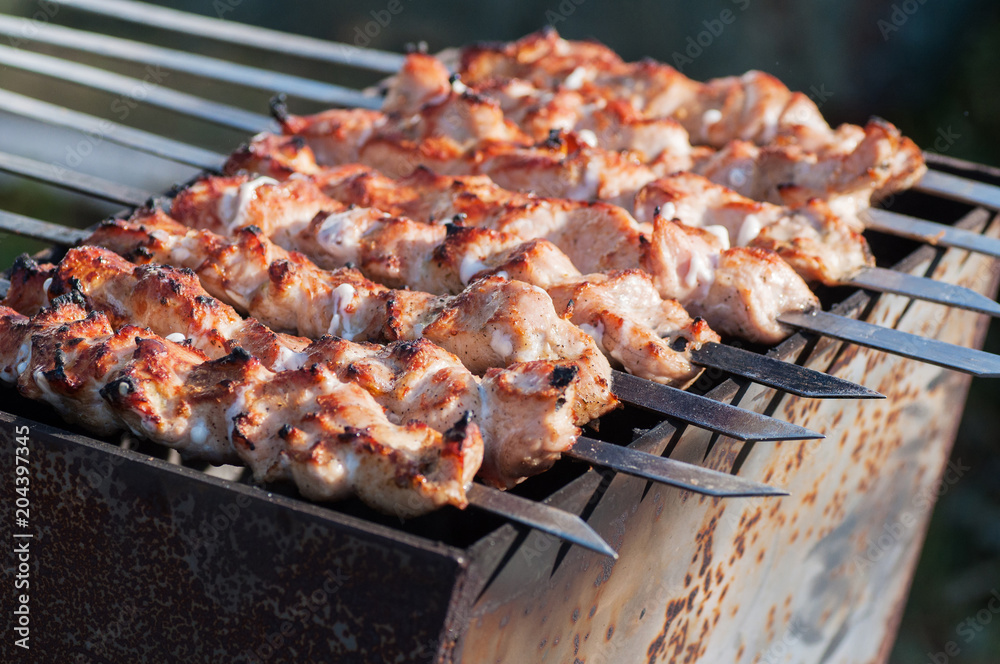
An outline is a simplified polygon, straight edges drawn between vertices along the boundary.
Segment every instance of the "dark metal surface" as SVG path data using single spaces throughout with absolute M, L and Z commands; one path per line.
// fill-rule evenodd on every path
M 763 385 L 776 388 L 805 398 L 885 398 L 880 393 L 849 381 L 769 356 L 722 344 L 711 342 L 691 351 L 692 362 L 701 366 L 717 369 L 752 380 Z
M 749 441 L 804 440 L 823 438 L 823 435 L 800 426 L 742 409 L 704 397 L 655 383 L 618 371 L 613 371 L 613 390 L 616 396 L 629 403 L 707 430 L 740 440 Z
M 169 9 L 144 3 L 121 0 L 54 0 L 54 3 L 123 20 L 245 46 L 250 45 L 262 49 L 386 73 L 394 73 L 403 65 L 404 55 L 326 41 L 299 35 L 294 35 L 239 23 Z
M 892 293 L 932 302 L 953 306 L 994 316 L 1000 316 L 1000 303 L 970 289 L 914 275 L 904 274 L 894 270 L 868 266 L 843 282 L 843 284 L 880 292 Z
M 843 317 L 821 311 L 804 313 L 787 313 L 778 318 L 781 322 L 802 329 L 920 361 L 984 377 L 1000 377 L 1000 357 L 983 351 L 947 343 L 906 332 Z
M 726 473 L 719 472 L 699 466 L 645 453 L 636 454 L 636 450 L 587 437 L 582 435 L 565 455 L 601 466 L 609 466 L 608 461 L 612 459 L 614 468 L 618 471 L 663 484 L 689 490 L 695 493 L 718 497 L 755 497 L 788 495 L 783 490 Z
M 1000 239 L 985 236 L 962 229 L 878 208 L 869 208 L 861 213 L 860 216 L 868 229 L 912 239 L 935 246 L 952 247 L 1000 258 Z
M 4 458 L 0 518 L 11 529 L 15 521 L 14 450 L 22 436 L 29 450 L 30 519 L 20 532 L 30 532 L 31 656 L 38 662 L 225 662 L 434 661 L 459 606 L 456 597 L 467 577 L 468 557 L 461 551 L 300 501 L 224 481 L 0 412 L 0 455 Z M 17 661 L 10 637 L 0 644 L 0 660 Z

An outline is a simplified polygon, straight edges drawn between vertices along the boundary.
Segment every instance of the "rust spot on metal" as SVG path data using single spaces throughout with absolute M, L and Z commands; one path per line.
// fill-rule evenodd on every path
M 653 664 L 666 649 L 666 637 L 674 620 L 683 609 L 686 603 L 684 599 L 675 599 L 668 603 L 666 609 L 664 626 L 656 638 L 647 649 L 648 663 Z

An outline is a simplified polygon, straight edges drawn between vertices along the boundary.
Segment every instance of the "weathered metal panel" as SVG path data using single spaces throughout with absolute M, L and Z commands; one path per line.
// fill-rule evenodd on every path
M 535 533 L 515 545 L 508 562 L 475 603 L 469 630 L 460 643 L 463 662 L 787 662 L 881 662 L 888 654 L 934 502 L 960 475 L 963 468 L 946 465 L 970 381 L 967 375 L 830 340 L 820 340 L 809 352 L 808 365 L 866 385 L 888 395 L 885 401 L 825 401 L 798 399 L 753 384 L 740 392 L 731 382 L 715 391 L 718 396 L 736 397 L 742 407 L 768 412 L 828 435 L 823 441 L 745 444 L 723 438 L 710 448 L 711 434 L 691 429 L 674 441 L 670 456 L 727 471 L 738 465 L 740 475 L 787 488 L 792 495 L 781 499 L 709 499 L 618 475 L 605 487 L 592 478 L 588 486 L 561 493 L 568 506 L 589 511 L 589 521 L 621 553 L 617 564 L 580 550 L 562 548 L 550 537 Z M 984 316 L 883 295 L 865 313 L 866 320 L 965 346 L 981 346 L 988 321 Z M 939 254 L 926 248 L 906 262 L 907 272 L 927 274 L 995 296 L 999 274 L 994 260 L 953 250 Z M 868 299 L 860 294 L 849 300 L 847 310 L 865 307 Z M 797 352 L 806 342 L 793 339 L 784 352 Z M 983 225 L 989 217 L 983 213 L 966 221 Z M 988 234 L 1000 234 L 1000 224 L 993 222 Z
M 0 412 L 0 454 L 2 458 L 0 517 L 8 544 L 2 560 L 6 578 L 11 579 L 18 563 L 10 552 L 11 532 L 31 532 L 29 564 L 30 653 L 15 648 L 10 609 L 4 609 L 5 636 L 0 645 L 0 661 L 16 661 L 19 654 L 38 662 L 278 662 L 385 661 L 430 662 L 447 646 L 449 614 L 468 567 L 462 552 L 251 487 L 236 485 Z M 30 463 L 30 518 L 27 527 L 15 527 L 14 449 L 25 425 Z M 13 584 L 5 582 L 3 607 L 13 607 Z

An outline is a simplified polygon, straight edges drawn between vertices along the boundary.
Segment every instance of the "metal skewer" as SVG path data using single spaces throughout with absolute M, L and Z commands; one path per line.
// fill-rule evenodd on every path
M 987 314 L 995 317 L 1000 316 L 1000 303 L 973 290 L 923 277 L 877 267 L 866 267 L 841 284 L 873 291 L 892 293 Z
M 916 335 L 820 311 L 804 313 L 787 313 L 779 317 L 780 322 L 816 333 L 884 351 L 897 355 L 983 377 L 1000 377 L 1000 356 L 981 351 L 921 337 Z
M 878 208 L 870 208 L 859 214 L 868 229 L 908 238 L 935 246 L 952 247 L 1000 258 L 1000 240 L 970 231 Z
M 748 497 L 789 495 L 783 490 L 755 482 L 741 477 L 662 457 L 647 454 L 643 457 L 626 453 L 631 449 L 587 437 L 581 436 L 565 455 L 600 466 L 605 466 L 607 460 L 615 460 L 617 471 L 707 495 L 718 497 Z
M 275 93 L 282 92 L 292 96 L 332 105 L 377 108 L 381 106 L 381 98 L 364 94 L 358 90 L 199 55 L 138 42 L 50 24 L 35 25 L 30 37 L 33 41 L 65 47 L 107 57 L 117 58 L 193 74 Z M 19 19 L 0 13 L 0 34 L 15 37 L 23 33 L 23 23 Z
M 143 102 L 197 118 L 216 125 L 251 133 L 277 129 L 277 124 L 269 117 L 173 90 L 160 85 L 152 85 L 144 81 L 58 58 L 0 45 L 0 64 L 81 85 L 98 89 L 129 99 L 140 89 L 144 93 Z
M 929 170 L 913 189 L 974 205 L 981 206 L 1000 211 L 1000 187 L 952 175 L 941 171 Z
M 718 369 L 797 396 L 808 398 L 886 398 L 878 392 L 849 381 L 772 357 L 719 343 L 710 342 L 690 351 L 692 362 L 701 366 Z
M 477 483 L 473 483 L 467 490 L 466 495 L 470 505 L 515 521 L 617 560 L 618 553 L 582 519 L 578 516 L 566 511 Z
M 820 438 L 824 436 L 805 428 L 678 389 L 656 383 L 619 371 L 613 371 L 613 393 L 624 401 L 674 419 L 742 441 L 802 440 Z
M 145 3 L 122 0 L 56 0 L 55 4 L 112 17 L 118 19 L 236 44 L 240 46 L 250 46 L 305 58 L 352 66 L 384 73 L 394 73 L 402 66 L 404 58 L 399 54 L 296 35 L 290 40 L 290 34 L 249 25 L 192 14 Z
M 76 130 L 142 152 L 180 163 L 215 172 L 220 171 L 227 159 L 224 155 L 111 121 L 5 90 L 0 90 L 0 110 L 31 119 L 44 119 L 44 123 Z

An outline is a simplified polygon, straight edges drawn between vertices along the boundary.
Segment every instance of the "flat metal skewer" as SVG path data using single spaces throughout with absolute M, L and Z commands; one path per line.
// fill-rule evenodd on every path
M 612 392 L 622 400 L 665 416 L 742 441 L 768 441 L 817 439 L 825 436 L 809 429 L 681 390 L 614 370 Z
M 973 205 L 981 206 L 995 210 L 1000 210 L 1000 187 L 935 170 L 928 170 L 913 189 Z
M 535 501 L 479 484 L 474 482 L 466 492 L 470 505 L 523 524 L 617 560 L 618 553 L 582 519 L 576 515 L 540 502 Z
M 870 208 L 860 213 L 860 217 L 868 229 L 912 239 L 935 246 L 952 247 L 990 256 L 1000 258 L 1000 240 L 970 231 L 878 208 Z
M 875 267 L 867 267 L 841 283 L 873 291 L 897 294 L 913 298 L 947 305 L 987 314 L 995 317 L 1000 316 L 1000 303 L 971 289 L 927 278 L 904 273 L 893 270 Z
M 209 171 L 220 172 L 228 156 L 101 118 L 5 90 L 0 90 L 0 110 L 9 113 L 53 125 L 80 131 L 107 141 L 162 158 Z
M 278 129 L 277 124 L 269 117 L 167 88 L 152 81 L 144 81 L 62 59 L 0 45 L 0 64 L 80 85 L 95 88 L 130 99 L 140 91 L 143 95 L 142 102 L 194 117 L 216 125 L 251 133 Z
M 878 392 L 852 382 L 805 367 L 765 355 L 711 341 L 691 351 L 691 362 L 704 367 L 713 368 L 746 378 L 763 385 L 781 390 L 800 397 L 825 399 L 832 398 L 886 398 Z
M 564 455 L 600 466 L 608 467 L 608 461 L 613 461 L 616 471 L 703 494 L 716 497 L 752 497 L 789 495 L 786 491 L 737 476 L 668 458 L 647 454 L 640 456 L 629 454 L 633 449 L 582 436 Z
M 307 37 L 166 8 L 150 4 L 125 0 L 53 0 L 55 4 L 112 17 L 117 19 L 204 37 L 209 39 L 274 51 L 304 58 L 357 67 L 383 73 L 395 73 L 402 65 L 405 57 L 399 54 Z
M 23 20 L 0 13 L 0 34 L 100 55 L 169 69 L 276 93 L 281 93 L 330 105 L 379 108 L 383 102 L 380 97 L 365 94 L 359 90 L 200 55 L 119 38 L 50 24 L 36 24 L 28 36 L 22 36 L 24 31 Z
M 0 170 L 50 184 L 112 202 L 132 206 L 141 206 L 154 195 L 152 193 L 93 176 L 66 169 L 62 169 L 45 163 L 0 151 Z
M 921 337 L 916 335 L 820 311 L 804 313 L 788 313 L 780 316 L 779 321 L 787 325 L 884 351 L 904 357 L 983 377 L 1000 377 L 1000 356 L 981 351 Z

